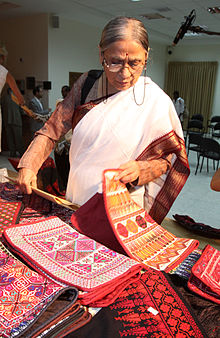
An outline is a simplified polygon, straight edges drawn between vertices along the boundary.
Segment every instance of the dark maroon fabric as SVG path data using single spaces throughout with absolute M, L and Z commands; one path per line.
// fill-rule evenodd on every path
M 90 199 L 73 214 L 71 218 L 72 223 L 75 228 L 82 233 L 87 236 L 106 246 L 116 252 L 123 254 L 127 256 L 126 252 L 124 250 L 116 238 L 113 231 L 106 214 L 103 197 L 103 194 L 97 193 Z
M 205 224 L 201 223 L 195 222 L 196 221 L 187 215 L 180 215 L 176 214 L 172 216 L 174 217 L 174 218 L 180 225 L 188 230 L 201 236 L 204 236 L 210 238 L 220 238 L 220 229 L 217 229 Z

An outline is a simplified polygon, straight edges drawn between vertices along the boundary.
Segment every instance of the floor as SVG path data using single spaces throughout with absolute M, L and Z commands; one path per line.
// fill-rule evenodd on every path
M 209 173 L 207 173 L 206 166 L 206 162 L 204 161 L 203 169 L 201 173 L 198 171 L 197 175 L 195 175 L 196 163 L 197 163 L 196 154 L 195 152 L 190 152 L 189 157 L 189 161 L 191 173 L 186 183 L 173 205 L 170 211 L 167 216 L 171 218 L 175 214 L 188 215 L 193 218 L 197 222 L 204 223 L 213 227 L 220 229 L 220 192 L 215 192 L 210 189 L 210 182 L 213 175 L 215 171 L 212 166 L 212 162 L 210 160 L 209 167 Z M 0 168 L 7 168 L 13 170 L 13 168 L 7 159 L 10 153 L 7 152 L 2 152 L 0 155 Z

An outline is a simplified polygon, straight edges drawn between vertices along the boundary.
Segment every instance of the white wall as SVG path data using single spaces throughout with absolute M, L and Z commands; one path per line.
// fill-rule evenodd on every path
M 168 56 L 167 59 L 169 61 L 179 61 L 192 62 L 211 61 L 215 61 L 220 62 L 220 45 L 212 45 L 210 44 L 205 46 L 195 45 L 182 45 L 180 44 L 173 49 L 173 51 L 172 55 Z M 220 94 L 219 96 L 220 90 L 220 67 L 218 63 L 218 67 L 216 79 L 216 84 L 214 97 L 212 115 L 220 115 Z M 203 86 L 206 86 L 205 82 Z
M 24 79 L 28 76 L 35 76 L 37 81 L 41 81 L 48 80 L 52 82 L 52 90 L 48 91 L 49 101 L 49 107 L 54 108 L 56 100 L 61 96 L 60 90 L 63 84 L 69 84 L 69 72 L 82 72 L 92 69 L 100 68 L 98 53 L 98 45 L 101 33 L 101 29 L 69 20 L 60 18 L 60 28 L 51 28 L 49 17 L 45 14 L 40 15 L 28 16 L 21 18 L 16 18 L 0 22 L 0 40 L 5 42 L 9 53 L 7 67 L 17 79 Z M 147 75 L 151 77 L 161 88 L 164 88 L 164 83 L 167 61 L 220 61 L 220 45 L 212 45 L 202 46 L 179 44 L 173 49 L 172 55 L 168 55 L 166 45 L 152 41 L 150 36 L 150 50 L 147 68 Z M 213 115 L 219 115 L 220 99 L 220 71 L 218 67 L 214 100 L 213 105 Z M 47 96 L 47 92 L 45 92 L 44 103 L 48 106 Z M 32 97 L 31 91 L 26 91 L 27 98 Z
M 17 80 L 26 79 L 26 77 L 34 76 L 37 81 L 47 81 L 48 77 L 48 17 L 45 13 L 41 15 L 27 16 L 0 21 L 0 41 L 4 42 L 8 51 L 7 69 L 10 71 Z M 25 90 L 26 101 L 27 100 L 32 97 L 32 90 Z M 46 91 L 43 103 L 47 104 L 47 93 Z
M 165 71 L 167 63 L 166 62 L 166 50 L 167 50 L 166 46 L 158 43 L 152 42 L 150 42 L 150 51 L 148 59 L 147 68 L 147 75 L 163 89 L 164 88 L 165 76 Z
M 49 105 L 54 109 L 57 98 L 61 98 L 61 87 L 66 84 L 69 85 L 69 72 L 85 72 L 91 69 L 101 69 L 101 66 L 99 62 L 99 58 L 98 45 L 100 37 L 100 30 L 94 27 L 76 22 L 60 18 L 60 28 L 53 28 L 49 24 L 48 37 L 48 58 L 49 70 L 48 75 L 49 79 L 52 83 L 52 89 L 49 94 Z
M 50 107 L 54 108 L 56 100 L 61 96 L 60 92 L 61 86 L 69 83 L 69 72 L 84 72 L 93 69 L 100 69 L 98 45 L 101 35 L 101 29 L 96 28 L 91 26 L 60 18 L 60 28 L 53 28 L 49 24 L 48 43 L 49 80 L 52 81 L 52 89 L 49 93 L 49 103 Z M 147 73 L 157 84 L 163 88 L 164 84 L 164 72 L 166 65 L 166 47 L 152 42 L 147 69 Z

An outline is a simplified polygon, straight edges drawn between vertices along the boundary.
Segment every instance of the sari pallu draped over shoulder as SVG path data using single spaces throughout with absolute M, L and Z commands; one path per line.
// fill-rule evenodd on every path
M 117 168 L 122 164 L 132 160 L 156 160 L 172 154 L 171 166 L 167 172 L 158 178 L 144 186 L 144 208 L 156 222 L 161 223 L 183 186 L 189 174 L 189 168 L 181 126 L 171 99 L 149 78 L 140 77 L 134 88 L 119 92 L 95 106 L 83 117 L 74 129 L 70 151 L 70 161 L 71 165 L 67 189 L 66 198 L 74 203 L 82 205 L 93 197 L 97 192 L 102 194 L 102 174 L 105 169 Z M 143 99 L 145 87 L 145 98 L 143 104 L 137 106 Z M 103 203 L 101 198 L 99 203 Z

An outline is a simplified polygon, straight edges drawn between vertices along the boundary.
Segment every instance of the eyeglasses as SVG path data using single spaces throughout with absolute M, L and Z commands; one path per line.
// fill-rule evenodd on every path
M 103 62 L 108 69 L 112 72 L 119 72 L 122 68 L 129 67 L 129 71 L 132 72 L 138 72 L 144 66 L 143 62 L 136 60 L 132 61 L 132 60 L 127 62 L 127 65 L 125 65 L 125 61 L 123 60 L 112 63 L 107 63 L 106 59 L 104 57 Z

